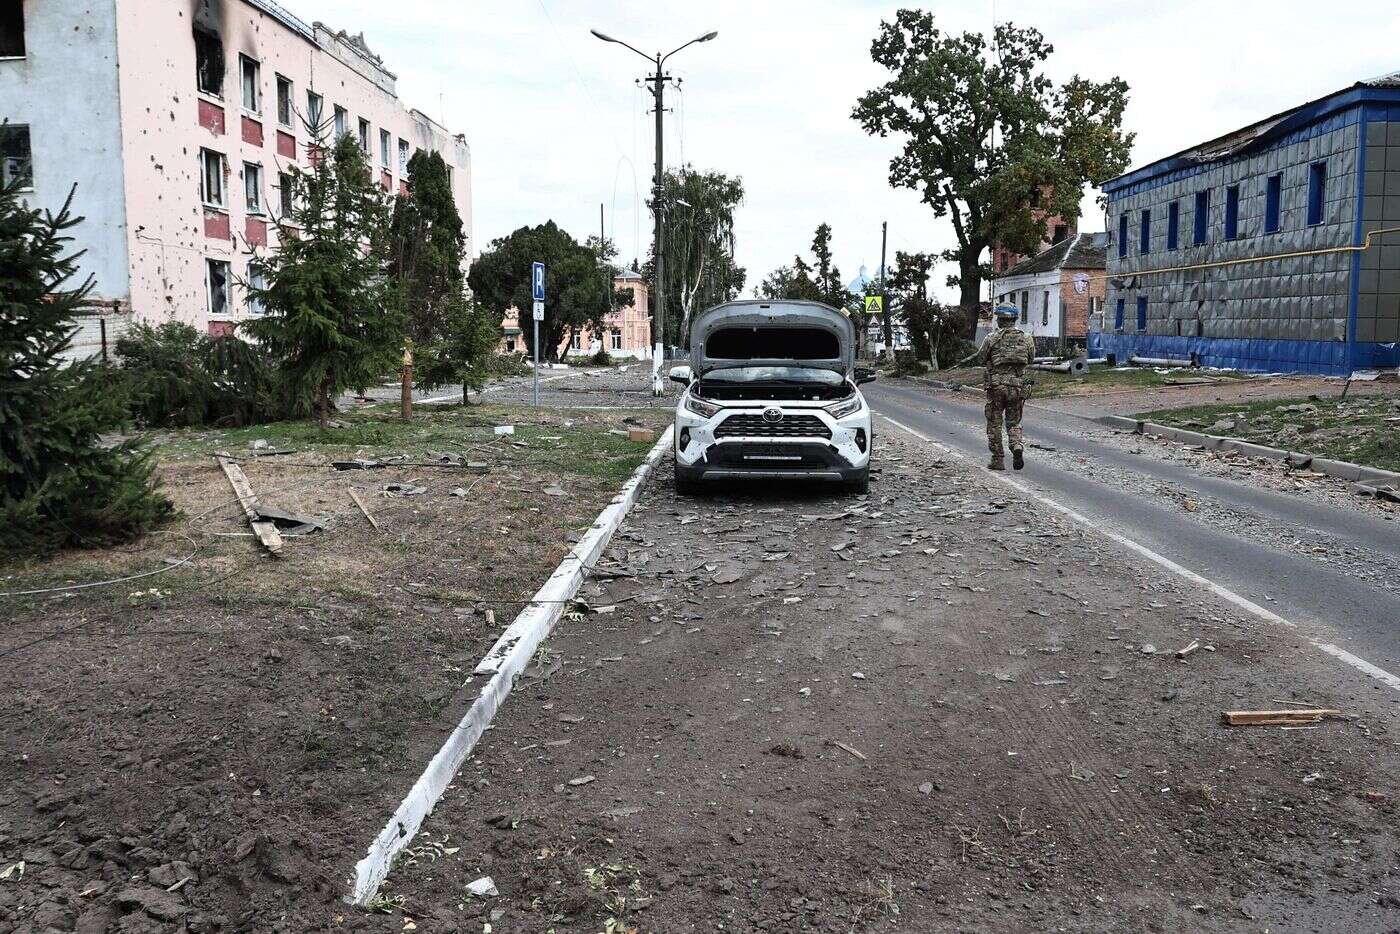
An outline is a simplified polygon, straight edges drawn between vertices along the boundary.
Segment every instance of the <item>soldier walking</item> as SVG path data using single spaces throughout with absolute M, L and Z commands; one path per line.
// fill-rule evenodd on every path
M 1004 450 L 1002 437 L 1003 425 L 1012 451 L 1013 467 L 1019 471 L 1024 465 L 1024 444 L 1021 424 L 1026 394 L 1024 368 L 1034 362 L 1034 340 L 1015 326 L 1021 312 L 1013 306 L 997 306 L 994 311 L 996 327 L 974 354 L 965 359 L 964 363 L 975 361 L 984 368 L 984 383 L 987 399 L 984 411 L 991 460 L 988 466 L 992 470 L 1005 470 Z

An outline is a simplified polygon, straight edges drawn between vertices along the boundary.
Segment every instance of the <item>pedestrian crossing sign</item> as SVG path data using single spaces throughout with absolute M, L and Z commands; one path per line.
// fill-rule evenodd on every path
M 867 295 L 865 298 L 865 312 L 868 314 L 876 314 L 883 312 L 883 296 L 877 295 Z

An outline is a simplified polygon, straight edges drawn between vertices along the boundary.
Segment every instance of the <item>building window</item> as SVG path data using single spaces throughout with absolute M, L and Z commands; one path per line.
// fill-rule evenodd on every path
M 244 174 L 246 209 L 249 214 L 258 215 L 263 214 L 262 193 L 262 168 L 259 164 L 244 163 Z
M 360 147 L 365 154 L 369 156 L 371 152 L 371 130 L 370 123 L 366 120 L 361 118 L 358 122 L 358 135 Z
M 24 27 L 24 0 L 0 0 L 0 58 L 23 58 L 26 54 Z
M 406 176 L 407 172 L 410 155 L 410 148 L 409 144 L 406 140 L 400 139 L 398 141 L 399 167 L 398 165 L 400 176 Z
M 1194 228 L 1193 245 L 1204 245 L 1207 241 L 1209 218 L 1210 196 L 1208 190 L 1199 192 L 1195 196 Z
M 206 259 L 207 276 L 208 310 L 209 316 L 213 318 L 227 317 L 229 310 L 229 264 L 223 260 Z
M 1126 213 L 1120 216 L 1117 249 L 1119 258 L 1125 258 L 1127 254 L 1128 218 Z
M 223 154 L 202 148 L 200 152 L 201 174 L 201 198 L 205 205 L 222 208 L 227 206 L 224 191 L 225 167 L 225 158 Z
M 622 350 L 623 337 L 621 329 L 615 328 L 611 330 L 611 350 Z
M 1021 291 L 1020 302 L 1020 319 L 1021 323 L 1027 323 L 1029 319 L 1029 313 L 1028 309 L 1029 301 L 1029 290 Z
M 348 114 L 344 107 L 336 105 L 333 112 L 334 119 L 333 123 L 335 139 L 338 140 L 348 132 L 347 122 Z
M 1042 318 L 1042 326 L 1048 326 L 1049 320 L 1050 291 L 1043 291 Z
M 1138 296 L 1136 304 L 1136 321 L 1137 329 L 1140 333 L 1147 330 L 1147 316 L 1148 300 L 1146 296 Z
M 1140 255 L 1147 255 L 1150 251 L 1150 222 L 1151 214 L 1150 209 L 1142 209 L 1140 217 Z
M 1172 251 L 1177 250 L 1179 245 L 1179 202 L 1173 201 L 1168 206 L 1167 250 Z
M 1307 209 L 1307 224 L 1310 226 L 1322 223 L 1327 173 L 1325 161 L 1311 164 L 1309 170 L 1308 204 Z
M 1053 227 L 1052 244 L 1057 244 L 1068 238 L 1068 226 L 1064 224 L 1058 224 Z
M 278 172 L 279 213 L 284 217 L 290 217 L 294 207 L 293 201 L 294 193 L 292 175 L 286 172 Z
M 0 124 L 0 182 L 7 186 L 17 184 L 20 189 L 31 189 L 33 185 L 32 158 L 29 127 L 25 125 L 11 124 Z
M 1114 327 L 1115 331 L 1121 332 L 1124 328 L 1125 316 L 1125 299 L 1121 298 L 1116 300 Z
M 196 57 L 197 85 L 199 91 L 217 97 L 222 97 L 225 63 L 222 43 L 218 34 L 195 26 L 194 35 Z
M 1224 221 L 1224 238 L 1229 241 L 1238 238 L 1239 203 L 1239 185 L 1234 185 L 1226 188 L 1225 216 Z
M 323 113 L 323 99 L 321 95 L 308 90 L 307 95 L 307 120 L 309 127 L 313 130 L 319 130 L 321 125 Z
M 246 56 L 240 55 L 240 67 L 243 108 L 257 115 L 261 113 L 260 63 Z
M 572 350 L 577 351 L 582 350 L 582 338 L 579 332 L 575 331 L 572 336 L 571 345 Z
M 1266 181 L 1265 225 L 1265 232 L 1270 233 L 1279 232 L 1280 226 L 1282 174 L 1275 174 L 1268 177 Z
M 290 80 L 278 74 L 276 79 L 277 89 L 277 112 L 279 124 L 288 127 L 292 127 L 292 102 L 293 86 Z
M 388 130 L 381 129 L 379 134 L 380 140 L 380 163 L 381 167 L 387 170 L 391 165 L 391 150 L 392 144 L 391 135 Z
M 260 297 L 253 294 L 254 290 L 262 290 L 266 288 L 266 279 L 265 270 L 262 264 L 257 262 L 249 262 L 248 269 L 246 308 L 247 312 L 252 315 L 261 315 L 265 313 L 265 307 Z

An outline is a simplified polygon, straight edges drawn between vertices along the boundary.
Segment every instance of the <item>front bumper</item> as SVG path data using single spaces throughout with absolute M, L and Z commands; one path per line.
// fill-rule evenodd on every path
M 768 478 L 844 481 L 862 478 L 868 470 L 873 439 L 870 412 L 866 405 L 839 420 L 820 407 L 782 407 L 785 417 L 808 416 L 819 420 L 826 436 L 733 434 L 732 429 L 715 436 L 722 422 L 734 416 L 761 417 L 765 407 L 726 407 L 707 419 L 684 408 L 684 398 L 677 411 L 675 433 L 675 459 L 677 476 L 683 479 Z

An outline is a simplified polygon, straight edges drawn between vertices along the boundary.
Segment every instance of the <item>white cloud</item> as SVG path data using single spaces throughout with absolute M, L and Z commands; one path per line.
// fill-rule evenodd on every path
M 467 135 L 474 157 L 475 250 L 517 227 L 553 219 L 579 238 L 596 230 L 600 201 L 625 257 L 645 255 L 652 222 L 633 191 L 633 177 L 644 198 L 653 170 L 650 104 L 632 82 L 647 70 L 641 57 L 588 35 L 593 26 L 644 49 L 670 48 L 714 28 L 719 39 L 684 50 L 669 65 L 684 84 L 668 98 L 666 158 L 743 176 L 749 198 L 738 219 L 739 260 L 748 267 L 750 286 L 809 245 L 816 224 L 833 224 L 838 263 L 848 279 L 862 262 L 873 269 L 879 261 L 880 221 L 890 221 L 890 256 L 896 249 L 938 251 L 952 244 L 952 232 L 909 192 L 889 189 L 886 166 L 898 143 L 867 137 L 848 115 L 856 97 L 882 79 L 868 57 L 869 41 L 896 4 L 833 0 L 717 0 L 704 4 L 659 0 L 521 0 L 456 4 L 439 0 L 282 0 L 298 16 L 359 32 L 399 76 L 400 97 Z M 937 7 L 945 28 L 987 31 L 995 18 L 1039 27 L 1057 47 L 1048 70 L 1058 80 L 1075 73 L 1098 79 L 1121 74 L 1133 89 L 1126 124 L 1138 134 L 1132 164 L 1142 164 L 1333 90 L 1400 67 L 1400 21 L 1390 4 L 1190 0 L 1156 5 L 1116 0 L 956 0 Z M 1102 220 L 1086 195 L 1084 229 L 1102 229 Z

